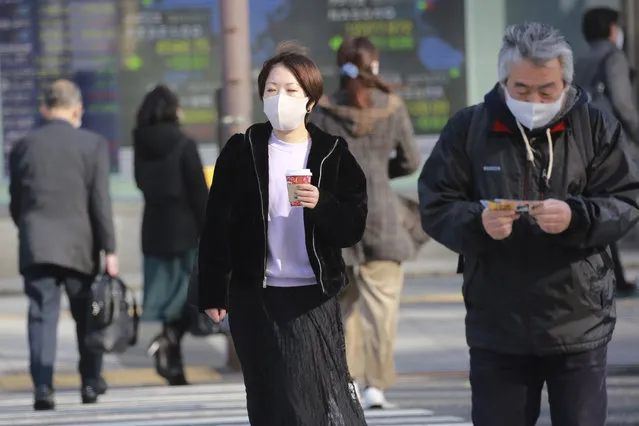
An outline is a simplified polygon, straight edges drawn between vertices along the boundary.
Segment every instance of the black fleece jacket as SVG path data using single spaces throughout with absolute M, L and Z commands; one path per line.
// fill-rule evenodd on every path
M 262 286 L 265 281 L 268 235 L 267 215 L 269 202 L 268 183 L 268 141 L 273 129 L 269 122 L 251 126 L 245 134 L 236 134 L 227 143 L 218 157 L 208 201 L 204 230 L 200 239 L 198 266 L 199 309 L 221 308 L 228 309 L 229 286 Z M 316 208 L 304 210 L 306 246 L 311 264 L 323 293 L 329 296 L 335 296 L 347 283 L 341 249 L 356 244 L 362 238 L 367 216 L 367 199 L 365 175 L 342 138 L 329 135 L 310 123 L 308 127 L 311 137 L 311 146 L 307 166 L 312 172 L 312 184 L 319 188 L 320 196 Z

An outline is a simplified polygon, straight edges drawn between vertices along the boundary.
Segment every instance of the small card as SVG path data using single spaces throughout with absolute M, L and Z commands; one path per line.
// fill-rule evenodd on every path
M 493 201 L 489 200 L 482 200 L 482 205 L 488 208 L 492 211 L 512 211 L 520 213 L 529 212 L 538 206 L 541 205 L 541 201 L 528 201 L 506 200 L 502 200 L 498 199 Z
M 501 201 L 488 201 L 488 203 L 487 207 L 492 211 L 514 211 L 516 206 L 515 203 L 511 202 Z

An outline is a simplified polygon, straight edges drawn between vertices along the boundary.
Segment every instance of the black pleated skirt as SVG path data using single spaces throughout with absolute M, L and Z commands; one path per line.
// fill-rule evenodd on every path
M 268 287 L 264 289 L 236 290 L 236 286 L 232 286 L 230 299 L 229 322 L 237 353 L 242 366 L 246 390 L 249 419 L 252 426 L 357 426 L 366 425 L 364 414 L 351 381 L 346 360 L 344 335 L 338 299 L 324 297 L 319 286 L 310 286 L 286 288 Z

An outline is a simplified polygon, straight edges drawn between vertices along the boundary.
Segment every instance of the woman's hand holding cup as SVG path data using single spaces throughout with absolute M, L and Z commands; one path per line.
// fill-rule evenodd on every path
M 319 198 L 319 189 L 311 184 L 298 184 L 295 193 L 296 200 L 300 202 L 302 207 L 313 209 L 315 208 L 318 202 Z
M 286 174 L 290 206 L 293 207 L 303 207 L 311 209 L 315 208 L 319 199 L 319 189 L 311 184 L 312 172 L 308 169 L 302 169 L 300 170 L 289 170 Z

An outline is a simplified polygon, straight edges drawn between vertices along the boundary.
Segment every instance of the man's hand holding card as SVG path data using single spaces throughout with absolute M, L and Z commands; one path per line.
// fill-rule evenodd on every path
M 568 227 L 570 223 L 572 214 L 570 207 L 563 201 L 552 199 L 538 201 L 514 200 L 483 200 L 482 204 L 485 208 L 482 214 L 482 223 L 487 233 L 495 240 L 501 240 L 507 238 L 512 232 L 512 223 L 519 218 L 521 213 L 528 213 L 533 217 L 544 232 L 551 234 L 558 234 L 565 231 Z
M 536 220 L 541 229 L 548 234 L 559 234 L 565 231 L 570 224 L 572 217 L 572 211 L 569 205 L 563 201 L 555 199 L 545 199 L 540 205 L 535 207 L 530 213 Z

